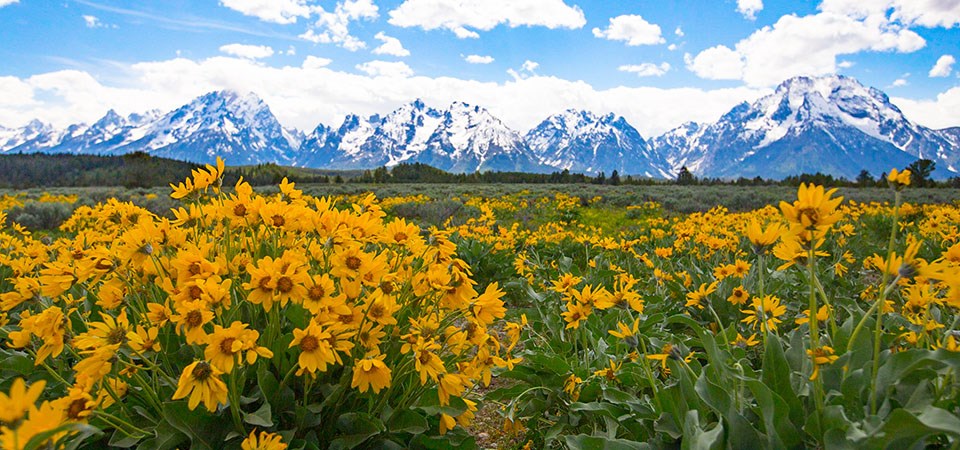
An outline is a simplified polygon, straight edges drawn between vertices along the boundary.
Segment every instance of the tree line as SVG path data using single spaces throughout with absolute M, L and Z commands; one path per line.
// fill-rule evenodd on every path
M 224 176 L 224 185 L 231 186 L 241 177 L 253 185 L 276 185 L 284 178 L 296 183 L 359 183 L 382 184 L 389 183 L 502 184 L 586 184 L 609 185 L 652 185 L 667 184 L 690 185 L 729 185 L 752 186 L 781 185 L 796 186 L 802 183 L 812 183 L 829 186 L 869 187 L 885 185 L 885 174 L 871 174 L 864 169 L 855 180 L 820 173 L 791 176 L 780 180 L 764 179 L 760 177 L 731 179 L 697 177 L 685 167 L 681 168 L 674 179 L 668 180 L 621 175 L 617 170 L 590 175 L 563 170 L 550 173 L 535 173 L 504 171 L 452 173 L 421 163 L 401 163 L 391 168 L 381 167 L 370 170 L 338 171 L 287 167 L 270 163 L 248 166 L 228 167 Z M 142 151 L 118 156 L 29 153 L 0 155 L 0 188 L 20 189 L 57 186 L 70 187 L 119 186 L 138 188 L 165 186 L 172 182 L 185 179 L 199 164 L 152 156 Z M 912 185 L 922 187 L 945 187 L 960 188 L 960 176 L 941 181 L 932 180 L 931 175 L 936 165 L 929 159 L 920 159 L 908 166 L 912 174 Z

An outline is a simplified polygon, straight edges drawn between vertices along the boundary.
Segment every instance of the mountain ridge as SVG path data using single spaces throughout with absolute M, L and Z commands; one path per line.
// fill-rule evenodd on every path
M 208 164 L 219 154 L 232 164 L 266 163 L 327 169 L 367 169 L 404 163 L 425 163 L 449 172 L 500 171 L 538 172 L 569 171 L 593 175 L 603 172 L 671 179 L 683 166 L 699 177 L 724 178 L 751 177 L 778 178 L 814 171 L 854 179 L 862 169 L 875 175 L 924 157 L 938 164 L 933 176 L 943 178 L 960 174 L 960 126 L 935 131 L 909 121 L 883 92 L 845 76 L 818 77 L 795 77 L 784 81 L 772 93 L 753 102 L 741 102 L 713 123 L 685 123 L 656 137 L 646 138 L 622 116 L 570 109 L 549 116 L 524 134 L 512 129 L 482 106 L 456 101 L 442 109 L 431 108 L 418 98 L 386 114 L 363 117 L 349 113 L 338 127 L 320 124 L 308 133 L 283 127 L 265 102 L 255 94 L 226 90 L 207 93 L 168 113 L 155 111 L 123 117 L 112 109 L 91 125 L 75 124 L 60 130 L 36 120 L 20 128 L 0 128 L 0 153 L 35 152 L 114 155 L 140 151 L 163 157 Z

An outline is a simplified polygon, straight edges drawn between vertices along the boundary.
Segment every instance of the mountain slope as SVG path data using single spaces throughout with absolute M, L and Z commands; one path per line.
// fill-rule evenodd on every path
M 775 92 L 750 104 L 742 102 L 713 124 L 680 127 L 654 140 L 654 146 L 673 166 L 674 172 L 683 164 L 698 176 L 715 177 L 749 177 L 780 178 L 805 172 L 821 172 L 853 179 L 863 170 L 877 175 L 895 167 L 903 167 L 919 158 L 927 158 L 936 161 L 938 169 L 933 175 L 942 178 L 956 175 L 957 147 L 944 132 L 928 129 L 910 122 L 885 94 L 876 89 L 863 86 L 854 79 L 842 76 L 825 76 L 816 78 L 798 77 L 787 80 L 777 87 Z
M 562 170 L 592 174 L 603 172 L 610 174 L 615 170 L 622 174 L 644 175 L 650 177 L 669 177 L 669 165 L 623 117 L 612 114 L 597 116 L 589 112 L 569 109 L 561 113 L 549 117 L 527 133 L 525 139 L 540 163 Z

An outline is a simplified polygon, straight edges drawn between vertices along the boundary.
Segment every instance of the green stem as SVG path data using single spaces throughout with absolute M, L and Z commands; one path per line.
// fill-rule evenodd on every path
M 642 347 L 644 362 L 646 363 L 642 364 L 645 374 L 650 385 L 653 395 L 654 401 L 657 407 L 658 412 L 663 412 L 663 407 L 660 401 L 656 384 L 655 380 L 653 377 L 652 372 L 650 368 L 649 362 L 647 362 L 647 349 L 644 341 L 640 338 L 640 343 Z
M 759 285 L 760 290 L 758 298 L 760 298 L 760 309 L 763 310 L 763 298 L 766 291 L 763 280 L 767 275 L 767 258 L 766 249 L 764 252 L 759 255 L 758 265 L 760 266 L 757 272 L 757 282 Z M 763 332 L 763 348 L 767 348 L 767 330 L 766 321 L 760 327 Z M 764 314 L 763 318 L 765 319 L 768 317 Z M 760 311 L 762 315 L 764 311 Z
M 719 332 L 723 338 L 726 347 L 729 351 L 731 347 L 728 339 L 725 332 L 725 328 L 722 323 L 717 313 L 712 307 L 712 306 L 708 301 L 707 307 L 710 311 L 716 321 L 719 328 Z
M 893 222 L 890 236 L 888 246 L 887 258 L 883 272 L 882 285 L 884 288 L 876 302 L 881 306 L 877 308 L 876 323 L 874 337 L 873 360 L 871 375 L 871 386 L 870 409 L 871 416 L 876 414 L 877 390 L 877 376 L 879 368 L 879 358 L 881 345 L 882 329 L 883 306 L 886 301 L 886 296 L 891 289 L 896 284 L 887 285 L 888 278 L 889 279 L 894 247 L 898 229 L 899 221 L 899 208 L 901 201 L 901 195 L 900 191 L 895 191 L 895 202 L 893 212 Z M 897 279 L 901 278 L 898 272 Z M 892 268 L 897 271 L 900 268 Z
M 815 250 L 816 244 L 815 230 L 809 230 L 810 237 L 807 261 L 808 274 L 809 278 L 809 288 L 808 305 L 810 313 L 809 317 L 811 361 L 816 370 L 815 352 L 820 345 L 819 325 L 816 313 L 818 309 L 817 303 L 815 282 L 816 278 L 816 266 L 815 262 L 816 254 Z M 814 381 L 814 399 L 816 407 L 816 412 L 818 416 L 822 413 L 823 407 L 823 400 L 822 382 L 819 376 Z
M 240 414 L 239 396 L 240 397 L 236 379 L 239 368 L 234 367 L 234 370 L 229 374 L 228 378 L 229 384 L 228 393 L 232 418 L 237 431 L 241 436 L 246 434 Z

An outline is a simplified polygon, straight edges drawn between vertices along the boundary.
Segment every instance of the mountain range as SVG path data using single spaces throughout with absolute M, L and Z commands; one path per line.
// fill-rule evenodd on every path
M 498 171 L 603 173 L 672 179 L 683 166 L 699 177 L 761 177 L 769 179 L 816 172 L 853 179 L 863 170 L 876 175 L 923 158 L 936 162 L 936 179 L 960 175 L 960 127 L 932 130 L 909 121 L 884 93 L 845 76 L 795 77 L 781 83 L 774 92 L 751 103 L 742 102 L 713 123 L 688 123 L 648 140 L 621 116 L 569 109 L 551 116 L 524 134 L 510 128 L 483 107 L 455 101 L 444 109 L 434 109 L 418 99 L 382 116 L 348 115 L 337 128 L 321 124 L 308 133 L 283 127 L 267 105 L 255 94 L 226 91 L 210 92 L 171 112 L 152 111 L 123 117 L 111 110 L 92 125 L 76 124 L 61 130 L 35 120 L 20 128 L 0 128 L 0 153 L 32 152 L 113 155 L 139 151 L 158 156 L 200 163 L 212 162 L 218 154 L 232 165 L 268 163 L 331 169 L 364 169 L 418 162 L 451 172 Z

